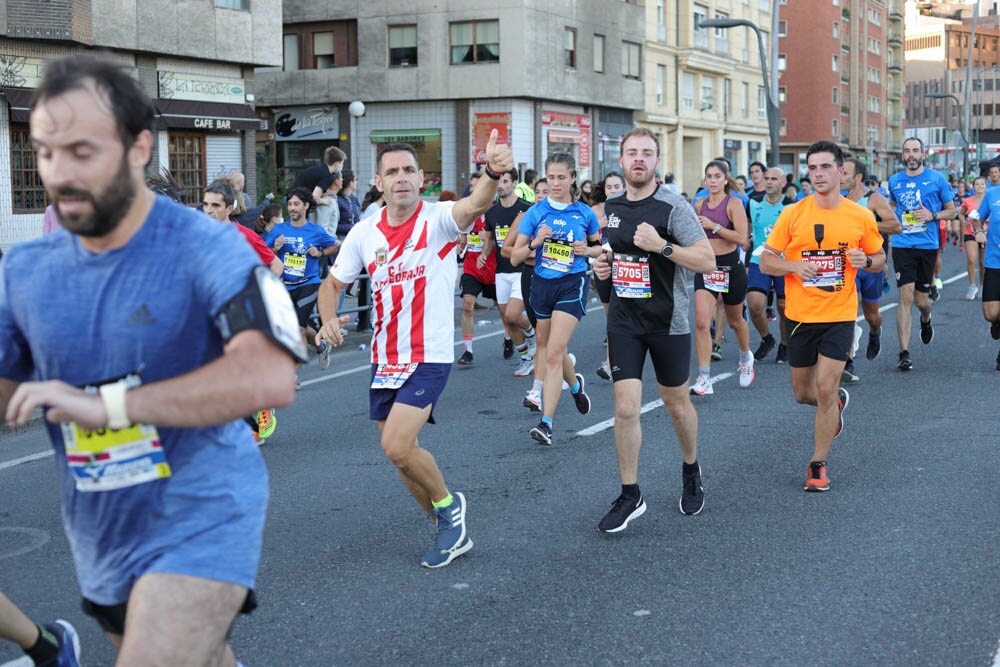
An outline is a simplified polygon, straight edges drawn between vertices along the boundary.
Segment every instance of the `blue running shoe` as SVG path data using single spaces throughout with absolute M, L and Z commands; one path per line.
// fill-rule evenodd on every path
M 472 541 L 467 538 L 465 522 L 466 504 L 463 493 L 455 492 L 453 496 L 453 501 L 449 506 L 435 509 L 438 531 L 434 548 L 423 556 L 421 563 L 424 567 L 435 568 L 446 566 L 455 558 L 469 551 L 473 545 Z
M 78 634 L 73 625 L 66 621 L 60 619 L 52 623 L 44 625 L 44 629 L 51 633 L 59 640 L 59 653 L 55 660 L 45 663 L 53 667 L 80 667 L 79 659 L 81 652 Z

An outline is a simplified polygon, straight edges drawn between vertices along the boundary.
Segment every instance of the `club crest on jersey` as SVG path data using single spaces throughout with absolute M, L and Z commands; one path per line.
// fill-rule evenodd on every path
M 607 228 L 619 228 L 621 220 L 616 214 L 610 213 L 607 217 L 608 221 Z
M 415 243 L 412 237 L 408 237 L 410 238 L 407 238 L 404 244 L 404 249 L 410 249 L 414 247 Z
M 375 259 L 376 265 L 381 266 L 387 265 L 388 257 L 388 251 L 387 247 L 383 247 L 376 250 L 376 255 Z

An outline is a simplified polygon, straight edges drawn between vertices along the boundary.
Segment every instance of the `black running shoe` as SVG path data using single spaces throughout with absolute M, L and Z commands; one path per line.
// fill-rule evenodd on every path
M 929 297 L 932 302 L 936 302 L 940 297 L 940 293 L 938 287 L 932 283 L 929 290 Z
M 460 357 L 457 362 L 458 365 L 473 365 L 473 356 L 472 352 L 467 350 Z
M 934 335 L 933 327 L 929 318 L 927 322 L 920 321 L 920 334 L 922 343 L 926 345 L 932 342 Z
M 995 340 L 1000 340 L 1000 321 L 995 321 L 990 323 L 990 331 L 991 337 Z
M 776 342 L 774 338 L 770 333 L 762 339 L 760 345 L 754 354 L 755 361 L 763 361 L 771 351 L 776 346 Z
M 788 360 L 788 355 L 787 346 L 779 343 L 778 350 L 776 356 L 776 364 L 786 364 Z
M 703 509 L 704 503 L 704 494 L 701 479 L 700 465 L 698 465 L 691 471 L 686 470 L 687 466 L 683 466 L 684 470 L 682 470 L 683 486 L 682 495 L 680 499 L 679 506 L 681 512 L 686 515 L 697 515 Z
M 899 353 L 899 359 L 897 364 L 897 368 L 902 371 L 907 371 L 911 370 L 912 366 L 912 362 L 910 358 L 909 352 L 905 350 Z
M 511 359 L 514 353 L 514 346 L 512 340 L 508 338 L 504 340 L 503 345 L 503 359 L 507 360 Z
M 870 361 L 874 360 L 880 355 L 880 332 L 875 334 L 870 334 L 866 352 L 866 358 Z
M 552 434 L 551 427 L 546 422 L 542 421 L 535 427 L 531 429 L 529 433 L 532 438 L 543 445 L 552 445 Z
M 576 379 L 580 386 L 580 389 L 578 393 L 572 395 L 576 406 L 579 412 L 584 415 L 589 414 L 591 407 L 591 403 L 589 397 L 585 392 L 585 381 L 584 376 L 579 373 L 575 374 Z
M 845 365 L 845 367 L 842 372 L 841 382 L 852 383 L 860 382 L 860 377 L 857 375 L 853 361 L 849 360 Z
M 599 524 L 599 529 L 606 533 L 615 533 L 624 530 L 628 525 L 630 521 L 642 515 L 646 510 L 646 506 L 640 492 L 639 498 L 631 498 L 621 495 L 615 500 L 611 509 L 602 519 Z

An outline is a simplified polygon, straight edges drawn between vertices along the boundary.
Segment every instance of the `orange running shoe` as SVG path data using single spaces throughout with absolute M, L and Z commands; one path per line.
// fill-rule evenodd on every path
M 826 461 L 815 461 L 810 463 L 808 477 L 804 486 L 804 491 L 811 492 L 821 492 L 829 490 L 830 486 L 830 482 L 827 473 Z

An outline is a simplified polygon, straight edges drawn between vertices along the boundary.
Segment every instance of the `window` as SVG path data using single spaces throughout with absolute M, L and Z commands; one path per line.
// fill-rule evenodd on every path
M 300 44 L 301 40 L 300 35 L 294 34 L 288 34 L 283 36 L 283 68 L 286 72 L 300 69 Z
M 787 101 L 787 88 L 784 86 L 780 86 L 778 90 L 778 100 L 779 104 L 785 104 Z
M 746 82 L 742 82 L 741 112 L 741 116 L 746 119 L 749 115 L 750 95 L 750 85 Z
M 787 37 L 787 21 L 781 20 L 779 23 L 779 37 Z
M 36 168 L 36 154 L 30 140 L 29 126 L 25 124 L 17 124 L 11 123 L 11 164 L 12 186 L 12 208 L 15 213 L 41 212 L 45 209 L 47 202 L 44 188 Z
M 283 42 L 283 61 L 285 70 L 304 69 L 323 69 L 358 65 L 357 45 L 357 22 L 353 20 L 342 21 L 308 24 L 286 24 Z
M 837 21 L 832 24 L 832 34 L 834 39 L 840 39 L 840 21 Z
M 248 0 L 215 0 L 215 7 L 238 10 L 248 10 Z
M 832 120 L 831 132 L 831 136 L 835 138 L 839 138 L 839 121 L 836 119 Z
M 724 86 L 723 94 L 724 98 L 723 103 L 723 111 L 727 119 L 732 113 L 732 80 L 728 78 L 723 80 Z
M 874 8 L 869 7 L 868 12 L 868 22 L 874 25 L 878 26 L 882 26 L 882 21 L 881 12 Z
M 837 71 L 839 71 L 839 56 L 837 55 L 833 55 L 832 58 L 832 70 L 836 72 Z
M 635 43 L 623 41 L 622 46 L 622 75 L 627 78 L 637 79 L 641 79 L 641 46 Z
M 196 133 L 170 132 L 168 136 L 168 156 L 169 168 L 176 181 L 184 188 L 184 202 L 198 202 L 202 196 L 205 185 L 205 135 Z
M 450 24 L 451 58 L 451 64 L 491 62 L 499 62 L 499 20 L 472 22 L 454 23 Z
M 868 101 L 867 107 L 869 112 L 876 113 L 881 113 L 881 99 L 873 96 L 869 96 Z
M 879 84 L 881 83 L 881 72 L 878 68 L 874 67 L 868 67 L 868 81 L 872 83 Z
M 575 69 L 577 65 L 576 40 L 576 30 L 572 28 L 564 28 L 564 66 Z
M 715 100 L 714 89 L 714 79 L 704 75 L 702 76 L 701 97 L 701 109 L 702 111 L 714 109 Z
M 700 27 L 701 22 L 707 18 L 708 9 L 704 6 L 695 4 L 693 10 L 693 22 L 694 26 L 693 43 L 694 48 L 708 49 L 708 34 L 706 30 Z
M 778 65 L 777 65 L 779 72 L 784 72 L 787 68 L 787 58 L 786 54 L 779 54 L 778 59 Z
M 682 104 L 684 109 L 694 109 L 695 82 L 695 78 L 693 74 L 689 72 L 683 72 L 682 79 Z
M 716 27 L 714 33 L 717 38 L 725 39 L 726 35 L 726 28 Z M 720 19 L 727 19 L 730 17 L 724 12 L 716 11 L 715 18 Z
M 839 104 L 839 96 L 840 91 L 839 87 L 834 87 L 832 90 L 832 103 L 835 105 Z
M 767 100 L 765 88 L 759 85 L 758 88 L 757 118 L 762 120 L 767 118 Z
M 661 106 L 664 102 L 664 93 L 666 74 L 666 68 L 662 65 L 657 65 L 656 92 L 656 104 Z
M 401 67 L 418 65 L 417 48 L 417 28 L 414 24 L 404 26 L 389 26 L 388 31 L 389 67 Z
M 593 62 L 594 71 L 598 73 L 604 73 L 605 69 L 605 35 L 594 34 L 594 64 Z

